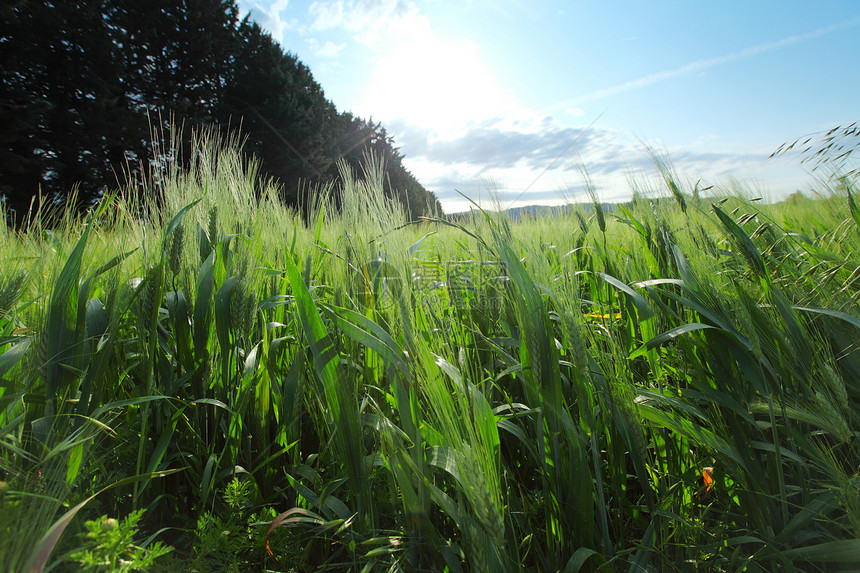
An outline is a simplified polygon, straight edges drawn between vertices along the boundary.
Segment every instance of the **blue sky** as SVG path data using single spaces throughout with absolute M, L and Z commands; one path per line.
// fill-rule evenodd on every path
M 505 206 L 584 200 L 583 170 L 587 171 L 603 201 L 629 198 L 632 180 L 645 192 L 660 193 L 659 179 L 645 149 L 646 144 L 667 156 L 681 180 L 689 185 L 726 187 L 739 180 L 753 194 L 779 199 L 796 190 L 809 190 L 816 182 L 795 157 L 767 158 L 782 142 L 860 120 L 860 1 L 719 2 L 478 0 L 239 0 L 239 8 L 271 33 L 281 46 L 307 64 L 336 108 L 384 123 L 406 157 L 405 164 L 440 199 L 448 213 L 467 208 L 455 189 L 481 202 L 493 196 Z

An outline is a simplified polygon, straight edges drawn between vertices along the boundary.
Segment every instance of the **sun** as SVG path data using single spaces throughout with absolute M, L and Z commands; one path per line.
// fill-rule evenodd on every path
M 383 121 L 398 119 L 413 125 L 430 128 L 438 134 L 455 132 L 474 122 L 501 116 L 510 104 L 510 98 L 501 87 L 483 58 L 479 45 L 471 40 L 454 40 L 438 37 L 430 29 L 415 28 L 413 36 L 394 43 L 391 48 L 378 54 L 362 107 L 365 113 Z

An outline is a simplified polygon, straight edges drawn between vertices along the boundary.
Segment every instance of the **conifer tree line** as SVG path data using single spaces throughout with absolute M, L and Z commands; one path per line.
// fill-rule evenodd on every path
M 408 205 L 412 217 L 440 204 L 402 164 L 402 156 L 382 125 L 335 109 L 308 68 L 295 55 L 284 52 L 271 36 L 248 18 L 240 19 L 236 0 L 5 0 L 0 10 L 0 193 L 11 215 L 21 217 L 38 191 L 56 201 L 64 201 L 76 187 L 78 200 L 84 205 L 147 167 L 154 155 L 153 132 L 167 133 L 181 123 L 181 139 L 188 143 L 194 129 L 207 126 L 245 138 L 245 150 L 259 157 L 262 176 L 280 182 L 285 201 L 297 205 L 299 189 L 327 183 L 337 176 L 340 157 L 357 170 L 368 148 L 386 163 L 386 193 Z

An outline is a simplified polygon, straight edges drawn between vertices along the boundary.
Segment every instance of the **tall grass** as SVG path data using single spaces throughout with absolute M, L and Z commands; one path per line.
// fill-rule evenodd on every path
M 0 552 L 5 570 L 21 571 L 39 537 L 70 507 L 112 483 L 121 483 L 79 511 L 120 517 L 145 507 L 141 537 L 168 541 L 198 568 L 470 570 L 833 570 L 860 559 L 858 401 L 860 318 L 860 226 L 853 216 L 854 187 L 846 177 L 814 199 L 767 205 L 726 189 L 690 188 L 656 155 L 655 170 L 666 192 L 607 209 L 598 201 L 552 219 L 511 221 L 502 214 L 482 213 L 453 222 L 437 217 L 414 222 L 382 193 L 382 167 L 371 157 L 360 175 L 344 167 L 338 185 L 314 191 L 302 214 L 281 203 L 276 186 L 260 180 L 235 141 L 220 142 L 204 134 L 196 139 L 189 168 L 180 171 L 176 162 L 104 200 L 87 214 L 37 212 L 25 233 L 0 233 L 4 262 L 0 274 L 0 505 Z M 52 556 L 61 570 L 76 547 L 74 519 Z M 158 567 L 180 567 L 168 557 Z

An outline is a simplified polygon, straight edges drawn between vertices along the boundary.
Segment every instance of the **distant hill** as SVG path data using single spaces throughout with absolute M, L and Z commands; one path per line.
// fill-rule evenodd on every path
M 518 221 L 524 217 L 529 217 L 534 219 L 546 217 L 555 217 L 569 213 L 581 206 L 585 211 L 590 212 L 593 208 L 591 203 L 582 203 L 580 204 L 570 204 L 550 206 L 544 205 L 531 205 L 511 208 L 504 211 L 511 220 Z M 453 220 L 466 217 L 475 212 L 475 210 L 448 214 L 447 217 Z M 616 210 L 618 205 L 617 203 L 602 203 L 604 212 L 612 212 Z

